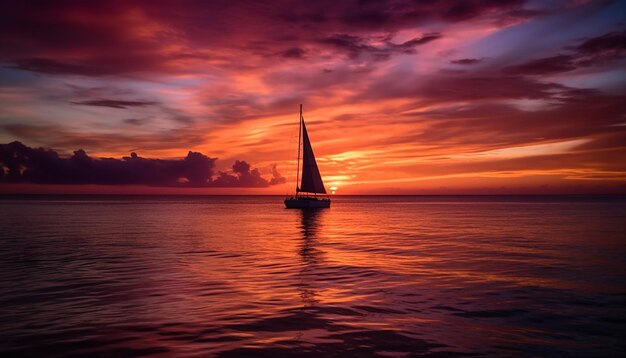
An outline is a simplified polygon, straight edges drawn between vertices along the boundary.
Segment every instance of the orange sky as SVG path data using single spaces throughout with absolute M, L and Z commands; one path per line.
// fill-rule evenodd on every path
M 418 5 L 396 1 L 369 3 L 358 2 L 302 4 L 295 8 L 287 1 L 238 4 L 168 3 L 97 1 L 87 3 L 34 6 L 12 3 L 2 4 L 0 51 L 0 144 L 18 140 L 28 147 L 54 149 L 63 159 L 82 148 L 90 158 L 111 157 L 120 159 L 135 151 L 142 158 L 183 159 L 189 151 L 199 152 L 211 158 L 209 184 L 191 188 L 176 188 L 159 185 L 100 185 L 105 179 L 59 179 L 60 175 L 9 177 L 9 159 L 3 159 L 0 193 L 31 192 L 285 194 L 294 188 L 299 103 L 304 103 L 304 117 L 326 187 L 338 187 L 337 194 L 391 194 L 626 193 L 626 38 L 623 2 L 555 2 L 548 5 L 510 0 L 490 5 L 472 3 L 462 8 L 447 0 Z M 252 177 L 214 188 L 210 184 L 221 171 L 236 178 L 242 174 L 230 166 L 237 161 L 249 163 Z M 287 179 L 285 184 L 272 184 L 273 168 Z

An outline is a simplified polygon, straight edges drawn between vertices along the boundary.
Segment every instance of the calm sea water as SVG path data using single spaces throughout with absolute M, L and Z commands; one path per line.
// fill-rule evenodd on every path
M 7 197 L 0 199 L 0 351 L 1 355 L 46 356 L 64 355 L 113 356 L 344 356 L 615 356 L 626 351 L 626 199 L 606 197 L 336 197 L 331 209 L 318 211 L 284 210 L 281 197 L 83 197 Z

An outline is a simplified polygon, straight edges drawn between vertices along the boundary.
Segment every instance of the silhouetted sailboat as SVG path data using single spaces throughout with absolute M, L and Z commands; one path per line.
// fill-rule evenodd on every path
M 330 207 L 330 199 L 326 192 L 313 152 L 304 121 L 302 113 L 302 104 L 300 104 L 300 124 L 298 150 L 298 165 L 295 196 L 286 198 L 284 202 L 287 208 L 326 208 Z M 302 151 L 302 171 L 300 174 L 300 155 Z M 301 181 L 299 184 L 300 178 L 301 173 Z

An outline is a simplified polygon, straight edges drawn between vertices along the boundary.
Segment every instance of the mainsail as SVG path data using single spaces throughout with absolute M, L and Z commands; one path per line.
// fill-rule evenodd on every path
M 302 104 L 300 104 L 300 109 L 298 143 L 298 152 L 296 186 L 296 195 L 285 198 L 284 203 L 287 208 L 310 209 L 325 208 L 329 208 L 331 204 L 330 198 L 327 194 L 317 165 L 302 113 Z M 321 196 L 317 194 L 326 194 Z
M 301 120 L 302 132 L 302 143 L 303 147 L 302 151 L 303 159 L 301 184 L 299 190 L 300 192 L 319 193 L 327 194 L 315 159 L 304 121 L 303 117 Z

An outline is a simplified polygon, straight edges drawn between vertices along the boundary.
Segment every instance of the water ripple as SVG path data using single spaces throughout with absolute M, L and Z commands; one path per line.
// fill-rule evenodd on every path
M 615 198 L 469 197 L 338 197 L 330 210 L 314 211 L 285 210 L 277 197 L 55 197 L 0 199 L 0 352 L 5 356 L 295 356 L 604 356 L 615 356 L 624 351 L 626 288 L 626 203 Z

